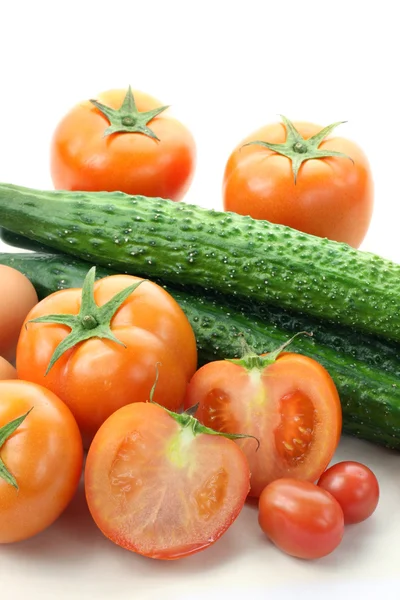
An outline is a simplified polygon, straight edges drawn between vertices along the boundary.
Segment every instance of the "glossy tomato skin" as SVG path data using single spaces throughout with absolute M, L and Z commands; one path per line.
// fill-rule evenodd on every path
M 343 461 L 332 466 L 323 473 L 318 481 L 318 485 L 333 495 L 341 506 L 344 514 L 345 524 L 351 524 L 358 523 L 370 517 L 377 507 L 380 495 L 379 484 L 375 475 L 368 467 L 360 463 L 353 461 Z
M 193 435 L 189 427 L 184 430 L 164 409 L 151 403 L 135 403 L 119 409 L 100 427 L 89 449 L 85 470 L 85 491 L 90 512 L 97 525 L 106 537 L 121 547 L 154 559 L 173 560 L 185 557 L 205 549 L 217 541 L 235 520 L 243 507 L 249 488 L 250 473 L 246 458 L 234 442 L 224 437 L 206 434 Z
M 339 504 L 331 494 L 309 482 L 284 478 L 273 482 L 264 489 L 259 500 L 259 521 L 260 527 L 276 546 L 288 554 L 298 558 L 307 559 L 316 559 L 327 555 L 337 548 L 343 538 L 344 530 L 344 521 L 343 512 Z
M 152 282 L 146 280 L 132 293 L 115 314 L 111 322 L 112 331 L 125 347 L 112 341 L 96 338 L 89 339 L 63 354 L 46 376 L 46 370 L 55 348 L 71 330 L 64 325 L 30 323 L 22 328 L 17 350 L 17 370 L 19 378 L 35 382 L 52 390 L 69 406 L 77 421 L 87 448 L 100 425 L 116 410 L 128 403 L 148 400 L 156 375 L 157 363 L 159 376 L 153 400 L 173 410 L 177 410 L 183 402 L 186 386 L 196 368 L 197 360 L 196 342 L 192 328 L 181 308 L 164 289 Z M 81 289 L 69 289 L 54 293 L 43 300 L 29 313 L 26 321 L 43 315 L 60 313 L 77 314 L 80 307 Z M 96 282 L 94 290 L 95 301 L 100 307 L 119 292 L 141 279 L 133 276 L 115 275 Z
M 247 143 L 258 140 L 279 144 L 286 142 L 286 128 L 282 123 L 268 125 L 252 133 L 236 147 L 227 161 L 223 183 L 223 202 L 225 210 L 288 226 L 306 233 L 348 244 L 358 249 L 366 234 L 371 220 L 373 208 L 373 181 L 368 160 L 361 148 L 350 140 L 340 137 L 331 137 L 321 143 L 320 149 L 343 152 L 354 161 L 339 157 L 308 160 L 302 164 L 295 184 L 290 159 L 259 145 L 242 146 Z M 293 124 L 306 140 L 323 128 L 315 124 L 298 122 Z
M 340 400 L 335 385 L 326 370 L 313 359 L 294 353 L 282 353 L 274 363 L 260 370 L 256 368 L 248 370 L 243 366 L 226 361 L 215 361 L 200 368 L 191 379 L 185 397 L 185 408 L 199 404 L 195 416 L 205 425 L 219 431 L 252 435 L 260 441 L 259 450 L 254 439 L 240 439 L 236 442 L 246 454 L 252 475 L 250 496 L 258 497 L 266 485 L 275 479 L 287 476 L 316 481 L 330 462 L 340 439 L 342 420 Z
M 82 441 L 78 427 L 72 414 L 66 405 L 50 391 L 38 385 L 23 381 L 12 380 L 0 382 L 0 427 L 32 410 L 16 431 L 9 437 L 0 450 L 1 457 L 7 468 L 17 481 L 18 491 L 0 477 L 0 544 L 16 542 L 33 536 L 49 527 L 65 509 L 74 496 L 81 476 L 83 457 Z
M 109 125 L 107 118 L 89 100 L 78 104 L 60 121 L 53 135 L 51 149 L 51 176 L 56 189 L 93 191 L 121 191 L 126 193 L 165 198 L 177 201 L 183 198 L 189 187 L 194 173 L 196 157 L 195 142 L 189 130 L 166 110 L 147 124 L 159 139 L 158 141 L 140 133 L 117 133 L 104 137 L 104 131 Z M 124 99 L 127 90 L 110 90 L 98 95 L 97 101 L 118 110 Z M 133 91 L 138 111 L 143 112 L 159 107 L 163 104 L 153 97 L 140 91 Z

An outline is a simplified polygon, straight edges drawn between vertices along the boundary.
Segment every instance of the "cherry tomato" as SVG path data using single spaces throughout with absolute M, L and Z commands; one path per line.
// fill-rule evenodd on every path
M 380 492 L 377 479 L 373 472 L 367 467 L 360 463 L 352 461 L 346 461 L 335 464 L 325 471 L 321 476 L 318 482 L 318 485 L 332 494 L 342 507 L 346 524 L 358 523 L 366 519 L 372 515 L 378 505 Z
M 64 510 L 75 494 L 81 475 L 83 459 L 82 441 L 76 421 L 67 406 L 52 392 L 38 385 L 22 381 L 0 381 L 0 443 L 7 425 L 26 414 L 24 420 L 0 445 L 0 457 L 5 467 L 0 472 L 0 543 L 9 543 L 29 538 L 49 527 Z
M 259 524 L 264 532 L 276 546 L 286 553 L 299 558 L 308 559 L 320 558 L 329 554 L 340 544 L 344 531 L 344 521 L 343 512 L 339 504 L 331 494 L 309 482 L 283 478 L 273 482 L 264 489 L 259 500 Z
M 249 488 L 250 471 L 245 456 L 234 442 L 226 438 L 207 433 L 194 418 L 187 415 L 171 415 L 161 407 L 150 403 L 137 403 L 121 408 L 105 421 L 97 433 L 88 452 L 85 473 L 85 488 L 88 505 L 93 518 L 104 535 L 120 546 L 148 557 L 168 560 L 181 558 L 205 549 L 218 540 L 237 517 L 244 504 Z
M 156 98 L 139 91 L 134 91 L 133 95 L 138 113 L 133 110 L 131 105 L 118 112 L 131 92 L 119 89 L 104 92 L 98 95 L 96 105 L 90 101 L 80 102 L 65 115 L 54 132 L 51 148 L 51 176 L 56 189 L 94 191 L 121 191 L 126 193 L 180 200 L 188 190 L 194 174 L 196 149 L 193 137 L 186 127 L 166 110 L 140 124 L 145 112 L 155 110 L 162 105 Z M 107 136 L 107 130 L 115 120 L 121 127 L 112 129 L 113 133 Z M 101 104 L 105 107 L 105 113 L 99 108 Z
M 200 368 L 191 379 L 185 398 L 185 408 L 199 404 L 196 416 L 202 423 L 219 431 L 252 435 L 260 441 L 259 449 L 252 438 L 237 441 L 249 461 L 251 473 L 251 495 L 258 497 L 266 485 L 275 479 L 287 476 L 316 481 L 332 459 L 340 437 L 342 421 L 341 405 L 336 388 L 328 372 L 313 359 L 295 353 L 283 353 L 271 364 L 255 366 L 251 361 L 248 366 L 227 361 L 217 361 L 209 363 Z
M 46 374 L 51 359 L 58 345 L 63 342 L 71 331 L 71 327 L 57 323 L 28 322 L 33 319 L 58 314 L 65 318 L 75 315 L 83 308 L 81 289 L 68 289 L 57 292 L 42 300 L 28 315 L 18 343 L 16 364 L 19 378 L 36 382 L 52 390 L 69 406 L 79 425 L 86 448 L 103 421 L 120 407 L 131 402 L 147 401 L 156 376 L 156 367 L 159 362 L 159 378 L 154 401 L 176 411 L 182 405 L 187 384 L 196 368 L 197 356 L 195 336 L 187 318 L 177 302 L 161 287 L 152 282 L 128 275 L 115 275 L 97 281 L 94 285 L 95 311 L 133 284 L 141 283 L 116 310 L 109 323 L 108 334 L 117 339 L 105 339 L 102 332 L 94 328 L 91 337 L 75 344 L 61 355 Z M 90 305 L 87 314 L 80 314 L 81 323 L 93 318 Z M 96 313 L 94 320 L 101 323 L 101 316 Z
M 290 126 L 281 123 L 269 124 L 252 133 L 234 149 L 226 164 L 223 187 L 223 201 L 225 210 L 288 226 L 303 232 L 341 242 L 345 242 L 358 249 L 366 234 L 372 217 L 373 201 L 373 183 L 369 163 L 363 151 L 354 142 L 342 137 L 329 137 L 317 145 L 315 158 L 302 163 L 295 179 L 293 167 L 297 161 L 306 156 L 305 150 L 310 139 L 321 131 L 321 127 L 312 123 L 301 122 L 293 124 L 303 140 L 297 143 L 298 153 L 292 151 L 296 144 L 296 138 L 291 139 Z M 262 144 L 286 144 L 294 159 L 274 151 Z M 342 152 L 345 156 L 322 157 L 321 152 Z

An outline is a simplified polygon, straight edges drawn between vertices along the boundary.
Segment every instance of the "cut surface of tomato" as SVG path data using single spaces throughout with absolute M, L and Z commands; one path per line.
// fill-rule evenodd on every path
M 177 559 L 205 549 L 216 541 L 235 520 L 244 504 L 249 488 L 250 471 L 245 456 L 234 442 L 223 437 L 194 431 L 192 424 L 197 421 L 190 416 L 187 426 L 183 426 L 161 407 L 150 403 L 136 403 L 120 409 L 109 418 L 98 431 L 89 450 L 85 474 L 85 488 L 89 508 L 96 523 L 105 536 L 115 543 L 129 550 L 157 559 Z
M 280 477 L 294 477 L 315 482 L 331 460 L 340 438 L 342 419 L 340 401 L 336 388 L 327 371 L 317 362 L 307 357 L 292 353 L 283 353 L 271 364 L 247 368 L 241 364 L 228 361 L 215 361 L 204 366 L 196 372 L 189 384 L 185 400 L 185 408 L 198 404 L 196 416 L 202 423 L 219 431 L 252 435 L 260 441 L 260 449 L 251 438 L 236 440 L 237 444 L 243 449 L 249 462 L 251 473 L 251 495 L 257 497 L 268 483 Z

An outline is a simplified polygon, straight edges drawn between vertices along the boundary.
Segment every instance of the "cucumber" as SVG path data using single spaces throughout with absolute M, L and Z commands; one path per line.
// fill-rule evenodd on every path
M 9 246 L 20 248 L 27 250 L 39 252 L 48 252 L 49 248 L 43 244 L 40 243 L 23 236 L 16 234 L 5 229 L 0 227 L 0 240 Z M 52 254 L 56 252 L 55 250 L 52 250 Z
M 344 432 L 392 448 L 400 449 L 400 362 L 397 358 L 397 346 L 342 329 L 331 330 L 324 324 L 293 315 L 281 310 L 239 303 L 236 299 L 202 293 L 197 289 L 191 292 L 166 285 L 167 290 L 181 306 L 188 318 L 196 335 L 200 364 L 219 359 L 241 356 L 242 338 L 258 353 L 269 351 L 299 331 L 312 331 L 315 337 L 300 336 L 293 341 L 289 350 L 304 354 L 320 362 L 329 371 L 338 389 L 343 407 Z M 36 289 L 40 298 L 60 289 L 81 286 L 90 264 L 62 255 L 38 254 L 4 254 L 0 255 L 0 263 L 16 268 L 29 277 Z M 114 272 L 98 266 L 96 276 L 103 277 Z
M 159 199 L 103 192 L 40 191 L 0 183 L 0 226 L 58 250 L 107 267 L 151 278 L 157 277 L 174 284 L 189 284 L 262 303 L 267 303 L 400 341 L 400 312 L 397 306 L 400 293 L 400 266 L 375 255 L 355 250 L 346 245 L 304 234 L 286 227 L 234 214 L 207 210 L 196 206 Z

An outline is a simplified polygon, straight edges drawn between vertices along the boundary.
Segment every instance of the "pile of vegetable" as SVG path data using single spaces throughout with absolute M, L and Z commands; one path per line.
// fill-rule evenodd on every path
M 152 97 L 130 90 L 109 92 L 75 107 L 58 125 L 53 137 L 51 171 L 56 190 L 44 191 L 0 183 L 1 240 L 21 251 L 0 254 L 0 319 L 2 326 L 0 346 L 0 543 L 8 543 L 31 537 L 52 524 L 69 503 L 79 484 L 85 451 L 84 485 L 90 513 L 103 534 L 119 546 L 152 558 L 177 559 L 203 550 L 218 540 L 238 516 L 248 498 L 258 499 L 260 527 L 279 549 L 300 558 L 320 558 L 340 545 L 346 525 L 371 517 L 380 499 L 377 478 L 367 467 L 349 460 L 329 467 L 343 432 L 395 449 L 400 449 L 399 318 L 396 305 L 400 266 L 358 250 L 372 216 L 373 187 L 369 164 L 360 147 L 346 139 L 328 137 L 338 124 L 321 129 L 311 124 L 282 123 L 262 128 L 241 142 L 226 162 L 223 192 L 224 211 L 209 210 L 182 202 L 195 172 L 195 143 L 189 131 Z

